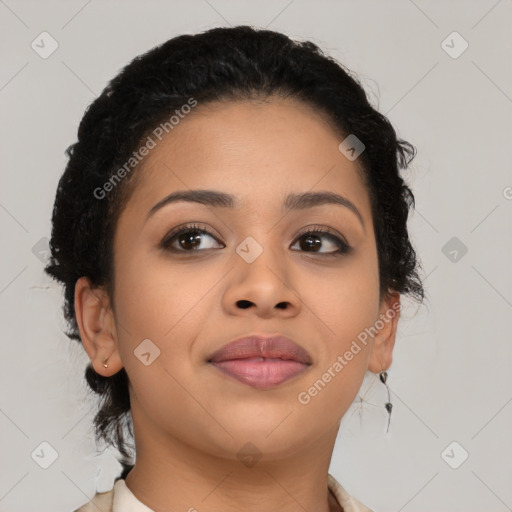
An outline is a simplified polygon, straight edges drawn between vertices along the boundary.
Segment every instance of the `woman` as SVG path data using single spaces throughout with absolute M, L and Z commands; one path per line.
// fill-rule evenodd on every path
M 91 360 L 85 374 L 91 389 L 101 396 L 101 406 L 95 418 L 96 435 L 121 451 L 124 470 L 108 493 L 100 493 L 78 511 L 110 510 L 114 512 L 164 510 L 369 511 L 327 472 L 341 420 L 357 394 L 366 371 L 375 372 L 386 385 L 399 318 L 401 293 L 424 299 L 416 257 L 405 226 L 415 198 L 399 173 L 414 157 L 414 147 L 398 138 L 388 120 L 369 105 L 364 90 L 353 76 L 311 42 L 295 42 L 279 33 L 241 26 L 176 37 L 138 57 L 119 73 L 87 110 L 79 127 L 78 142 L 68 149 L 69 162 L 59 184 L 52 218 L 51 259 L 45 271 L 65 285 L 65 314 L 72 330 L 67 335 L 81 342 Z M 125 441 L 125 426 L 134 437 L 136 458 L 134 465 Z

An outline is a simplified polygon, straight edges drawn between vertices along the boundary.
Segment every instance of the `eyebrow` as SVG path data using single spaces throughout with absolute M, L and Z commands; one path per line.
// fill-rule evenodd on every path
M 151 217 L 156 211 L 169 204 L 181 201 L 199 203 L 208 206 L 220 208 L 240 208 L 240 203 L 233 195 L 218 191 L 212 190 L 199 189 L 195 190 L 177 191 L 168 195 L 156 203 L 148 212 L 147 218 Z M 364 222 L 361 214 L 355 205 L 347 198 L 336 193 L 328 191 L 316 192 L 292 193 L 286 196 L 283 206 L 284 212 L 306 209 L 327 204 L 332 204 L 345 207 L 352 211 L 358 218 L 364 228 Z

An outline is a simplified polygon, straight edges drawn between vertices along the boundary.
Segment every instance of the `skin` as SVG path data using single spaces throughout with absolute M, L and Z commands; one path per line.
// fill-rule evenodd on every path
M 75 306 L 82 342 L 97 373 L 109 377 L 124 367 L 128 373 L 137 460 L 125 483 L 138 499 L 153 510 L 250 511 L 341 511 L 327 490 L 327 475 L 340 421 L 357 394 L 367 370 L 377 373 L 390 367 L 399 314 L 395 315 L 307 405 L 298 402 L 298 393 L 309 389 L 363 331 L 399 302 L 399 293 L 380 300 L 377 251 L 368 193 L 361 178 L 357 161 L 350 162 L 337 148 L 343 138 L 317 111 L 297 101 L 273 98 L 266 101 L 241 101 L 197 107 L 147 155 L 133 194 L 119 219 L 114 238 L 115 290 L 111 301 L 103 288 L 92 288 L 85 276 L 76 282 Z M 282 334 L 296 341 L 311 354 L 313 363 L 307 371 L 269 390 L 256 389 L 225 375 L 206 362 L 210 354 L 231 340 L 253 333 Z M 166 205 L 146 220 L 149 209 L 171 192 L 190 189 L 213 189 L 233 194 L 242 203 L 239 211 L 183 202 Z M 347 207 L 329 204 L 283 214 L 281 206 L 286 194 L 321 190 L 339 193 L 355 203 L 364 223 Z M 197 223 L 213 235 L 201 235 L 200 251 L 190 255 L 175 238 L 173 246 L 182 253 L 173 253 L 159 246 L 171 229 L 186 223 Z M 327 254 L 338 249 L 331 240 L 318 233 L 319 252 L 300 244 L 302 228 L 311 225 L 330 228 L 347 241 L 353 252 L 332 257 Z M 249 235 L 264 249 L 256 260 L 249 264 L 234 250 Z M 148 338 L 161 352 L 147 367 L 133 351 Z M 242 463 L 236 455 L 250 441 L 262 456 L 252 467 Z M 240 307 L 241 301 L 249 301 L 250 307 Z M 101 363 L 108 356 L 108 369 Z

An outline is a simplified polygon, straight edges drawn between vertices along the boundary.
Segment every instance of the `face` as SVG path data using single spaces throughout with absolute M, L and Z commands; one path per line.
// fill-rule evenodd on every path
M 115 279 L 112 348 L 105 343 L 89 350 L 98 372 L 108 376 L 124 366 L 128 373 L 134 425 L 160 439 L 175 438 L 211 454 L 235 460 L 241 447 L 250 441 L 269 459 L 290 455 L 336 428 L 360 387 L 367 368 L 377 372 L 390 365 L 397 316 L 363 344 L 361 333 L 376 323 L 393 304 L 380 301 L 377 251 L 368 193 L 362 181 L 356 161 L 350 161 L 337 149 L 343 138 L 311 107 L 289 100 L 275 99 L 264 102 L 241 101 L 203 106 L 181 121 L 147 156 L 134 192 L 118 221 L 114 242 Z M 230 377 L 208 362 L 209 356 L 229 341 L 251 334 L 279 334 L 292 339 L 311 355 L 312 364 L 300 374 L 274 387 L 258 389 Z M 196 190 L 212 190 L 233 196 L 234 207 L 185 201 L 169 202 L 151 210 L 172 192 Z M 284 209 L 287 195 L 320 192 L 339 194 L 354 206 L 321 202 L 309 207 Z M 108 371 L 96 359 L 101 347 L 110 351 Z M 185 233 L 174 235 L 182 227 Z

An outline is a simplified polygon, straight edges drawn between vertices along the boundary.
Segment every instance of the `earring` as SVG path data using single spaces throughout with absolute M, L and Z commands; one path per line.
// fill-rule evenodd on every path
M 381 381 L 386 387 L 388 395 L 388 401 L 385 405 L 385 407 L 389 415 L 388 419 L 388 423 L 387 432 L 389 432 L 389 428 L 392 409 L 392 404 L 390 398 L 390 392 L 389 388 L 386 383 L 387 379 L 387 375 L 388 376 L 386 371 L 382 371 L 379 373 L 379 377 Z
M 106 369 L 108 366 L 108 364 L 106 363 L 108 359 L 109 358 L 104 358 L 103 361 L 103 365 Z

